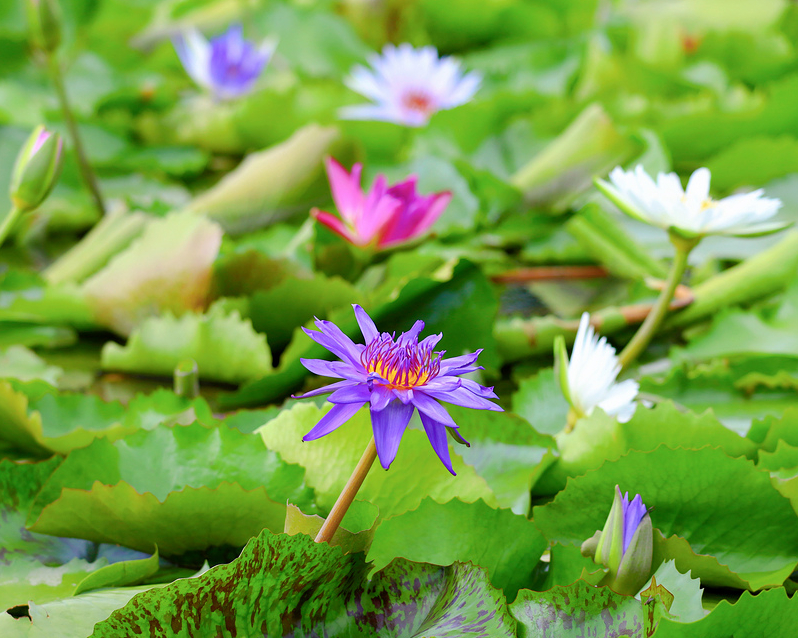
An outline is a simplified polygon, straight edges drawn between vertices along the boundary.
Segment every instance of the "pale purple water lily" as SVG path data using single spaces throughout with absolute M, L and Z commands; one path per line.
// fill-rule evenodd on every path
M 359 246 L 372 246 L 383 249 L 408 241 L 423 234 L 435 223 L 451 200 L 452 194 L 447 191 L 421 196 L 416 189 L 417 177 L 412 175 L 402 182 L 389 186 L 384 175 L 378 175 L 369 191 L 365 194 L 361 187 L 362 164 L 355 163 L 350 174 L 333 158 L 327 158 L 326 167 L 334 201 L 341 217 L 316 209 L 310 211 L 313 217 L 350 243 Z
M 210 91 L 219 99 L 234 99 L 250 92 L 269 61 L 276 47 L 276 41 L 268 40 L 257 46 L 244 38 L 241 25 L 232 25 L 226 32 L 208 41 L 198 30 L 192 29 L 178 35 L 173 41 L 174 47 L 186 71 L 198 85 Z
M 480 85 L 481 75 L 475 72 L 463 73 L 459 62 L 451 57 L 439 58 L 437 48 L 430 46 L 415 49 L 407 42 L 397 47 L 389 44 L 384 47 L 381 55 L 371 55 L 368 59 L 372 70 L 358 64 L 344 82 L 350 89 L 372 100 L 374 104 L 346 107 L 340 111 L 340 118 L 348 119 L 386 121 L 416 127 L 426 125 L 433 113 L 461 105 L 471 100 Z
M 434 450 L 446 468 L 454 474 L 447 442 L 447 429 L 457 441 L 464 442 L 457 432 L 458 426 L 439 401 L 475 409 L 502 411 L 500 407 L 488 400 L 497 398 L 493 390 L 460 376 L 482 368 L 475 365 L 481 350 L 470 354 L 443 359 L 444 351 L 433 351 L 443 335 L 431 335 L 419 342 L 418 338 L 425 325 L 423 321 L 416 321 L 412 328 L 398 337 L 378 331 L 373 321 L 361 307 L 355 304 L 353 309 L 366 344 L 356 344 L 330 321 L 316 320 L 317 331 L 302 328 L 308 336 L 341 359 L 333 362 L 317 359 L 301 359 L 302 364 L 313 373 L 342 380 L 294 398 L 310 397 L 332 392 L 328 400 L 335 405 L 303 438 L 303 442 L 313 440 L 331 433 L 352 417 L 365 405 L 369 405 L 376 448 L 382 466 L 387 470 L 395 458 L 401 438 L 416 408 Z

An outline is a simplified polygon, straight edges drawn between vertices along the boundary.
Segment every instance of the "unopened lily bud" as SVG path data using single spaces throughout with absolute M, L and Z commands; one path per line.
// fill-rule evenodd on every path
M 619 488 L 616 484 L 614 501 L 603 530 L 584 542 L 582 546 L 582 554 L 593 558 L 595 562 L 608 568 L 608 574 L 604 583 L 620 594 L 635 595 L 650 577 L 653 551 L 653 529 L 650 517 L 640 495 L 636 495 L 630 504 L 627 492 L 622 496 Z
M 62 162 L 63 141 L 58 134 L 46 130 L 43 126 L 39 126 L 33 132 L 19 153 L 14 166 L 10 186 L 10 197 L 15 207 L 21 212 L 29 211 L 38 207 L 50 193 L 56 182 L 60 173 Z
M 61 13 L 57 0 L 27 0 L 27 10 L 32 39 L 37 46 L 46 51 L 52 53 L 57 49 L 61 41 Z

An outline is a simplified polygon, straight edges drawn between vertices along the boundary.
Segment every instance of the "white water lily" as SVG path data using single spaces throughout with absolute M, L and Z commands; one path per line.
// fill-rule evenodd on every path
M 776 214 L 782 204 L 778 199 L 764 197 L 761 189 L 749 193 L 734 195 L 717 200 L 710 197 L 710 170 L 701 167 L 692 174 L 684 190 L 676 173 L 658 173 L 656 181 L 639 165 L 632 171 L 625 171 L 618 166 L 609 174 L 610 183 L 596 179 L 596 186 L 625 213 L 644 222 L 661 227 L 684 237 L 699 238 L 706 235 L 717 234 L 737 236 L 754 236 L 768 234 L 785 228 L 788 224 L 776 222 L 761 223 Z
M 563 393 L 578 417 L 589 416 L 597 406 L 611 416 L 615 416 L 619 422 L 627 422 L 632 416 L 636 408 L 635 398 L 638 392 L 639 386 L 633 379 L 615 383 L 621 367 L 614 347 L 607 342 L 606 337 L 599 338 L 590 324 L 589 313 L 583 313 L 580 322 L 570 359 L 565 351 L 564 341 L 560 342 L 559 352 L 555 352 L 559 358 L 559 378 Z
M 416 127 L 425 125 L 435 112 L 456 107 L 469 101 L 477 91 L 482 77 L 476 72 L 463 73 L 459 62 L 451 57 L 439 58 L 437 48 L 430 46 L 415 49 L 410 44 L 404 43 L 397 47 L 389 44 L 384 47 L 381 55 L 373 55 L 368 58 L 373 70 L 358 64 L 344 83 L 351 89 L 372 100 L 374 104 L 352 106 L 341 109 L 339 115 L 343 119 L 387 121 Z

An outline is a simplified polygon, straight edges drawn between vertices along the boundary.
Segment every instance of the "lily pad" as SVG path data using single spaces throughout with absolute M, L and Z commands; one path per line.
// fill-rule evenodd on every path
M 344 554 L 340 548 L 315 543 L 305 535 L 274 535 L 265 529 L 258 538 L 252 540 L 233 563 L 213 568 L 198 578 L 185 580 L 141 594 L 95 627 L 92 638 L 108 638 L 150 632 L 204 635 L 212 632 L 222 638 L 258 633 L 266 635 L 390 636 L 394 638 L 420 638 L 424 636 L 446 636 L 511 638 L 515 636 L 515 623 L 509 615 L 502 594 L 491 586 L 484 572 L 470 565 L 459 563 L 444 568 L 398 560 L 366 581 L 367 566 L 362 554 Z
M 653 525 L 667 537 L 675 534 L 687 540 L 695 552 L 712 556 L 756 590 L 768 586 L 781 585 L 798 563 L 798 540 L 793 533 L 797 517 L 789 502 L 771 485 L 768 473 L 757 470 L 753 463 L 743 458 L 730 458 L 722 450 L 707 448 L 699 450 L 673 449 L 662 446 L 651 452 L 632 452 L 595 470 L 569 481 L 567 487 L 549 504 L 534 508 L 534 521 L 549 540 L 578 545 L 603 526 L 609 509 L 610 497 L 616 483 L 622 490 L 641 494 L 646 505 L 650 508 Z M 695 576 L 704 578 L 698 566 L 689 566 Z M 740 586 L 738 580 L 727 585 Z M 714 488 L 723 484 L 723 492 Z

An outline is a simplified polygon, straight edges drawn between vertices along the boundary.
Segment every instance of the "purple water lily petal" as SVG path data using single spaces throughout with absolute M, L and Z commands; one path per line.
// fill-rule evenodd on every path
M 430 442 L 434 450 L 441 461 L 447 469 L 452 475 L 456 475 L 453 469 L 448 444 L 447 433 L 447 429 L 445 425 L 431 418 L 424 413 L 420 413 L 420 419 Z
M 395 459 L 400 441 L 415 409 L 412 404 L 405 405 L 401 401 L 395 400 L 388 405 L 384 410 L 378 411 L 371 410 L 372 424 L 377 452 L 382 467 L 387 470 Z
M 373 321 L 359 304 L 353 304 L 353 307 L 358 324 L 365 340 L 367 346 L 370 342 L 379 337 L 379 333 Z
M 358 403 L 362 404 L 369 402 L 371 393 L 367 386 L 356 384 L 341 388 L 332 393 L 328 398 L 329 402 L 338 404 L 351 403 Z
M 446 426 L 452 427 L 456 427 L 456 423 L 441 404 L 437 401 L 429 396 L 423 391 L 415 391 L 412 402 L 418 409 L 420 413 L 426 415 L 440 423 Z
M 635 496 L 631 503 L 628 501 L 628 492 L 624 494 L 623 505 L 623 552 L 625 553 L 637 529 L 647 512 L 647 509 L 643 503 L 642 498 L 639 494 Z
M 292 395 L 292 398 L 299 399 L 309 398 L 323 394 L 334 392 L 342 388 L 357 386 L 357 381 L 353 381 L 348 379 L 340 381 L 312 390 L 300 395 Z
M 339 427 L 357 413 L 364 404 L 350 403 L 345 404 L 335 404 L 332 408 L 302 439 L 304 441 L 309 441 L 317 439 L 330 433 Z
M 430 391 L 426 393 L 432 397 L 448 403 L 474 409 L 481 409 L 495 411 L 504 411 L 501 407 L 471 392 L 465 388 L 461 387 L 454 390 L 446 392 L 440 392 Z
M 426 432 L 437 454 L 449 471 L 453 473 L 446 440 L 447 428 L 459 442 L 466 442 L 457 432 L 457 425 L 440 401 L 472 408 L 501 411 L 501 407 L 487 400 L 496 396 L 491 388 L 484 387 L 469 379 L 462 379 L 458 375 L 473 367 L 479 352 L 443 360 L 441 353 L 433 351 L 442 335 L 433 335 L 419 342 L 418 337 L 425 324 L 417 320 L 412 328 L 397 338 L 387 333 L 380 333 L 364 309 L 354 304 L 355 315 L 367 345 L 356 344 L 336 326 L 328 321 L 316 320 L 318 331 L 304 330 L 310 337 L 343 360 L 331 363 L 320 359 L 303 359 L 301 363 L 314 372 L 344 379 L 304 395 L 313 396 L 333 391 L 329 399 L 336 406 L 306 435 L 305 440 L 320 437 L 332 431 L 354 415 L 361 406 L 369 404 L 376 447 L 382 466 L 387 469 L 395 458 L 401 438 L 414 412 L 417 408 Z M 449 364 L 448 372 L 443 371 L 443 364 Z

